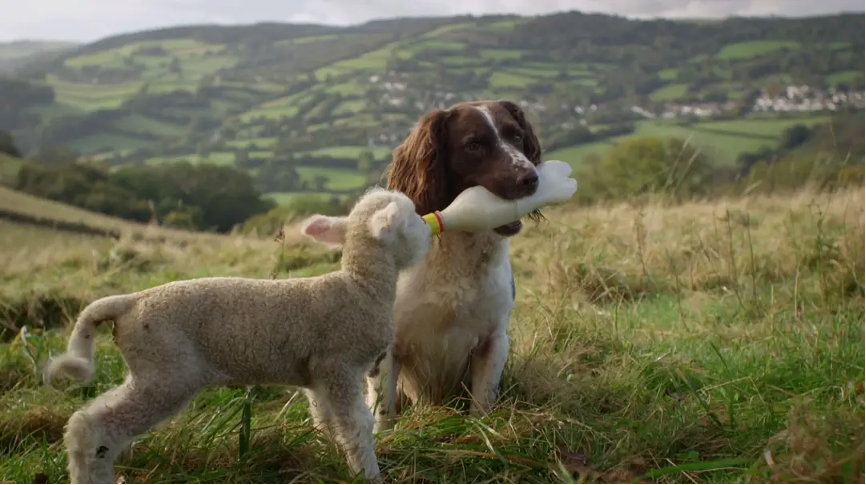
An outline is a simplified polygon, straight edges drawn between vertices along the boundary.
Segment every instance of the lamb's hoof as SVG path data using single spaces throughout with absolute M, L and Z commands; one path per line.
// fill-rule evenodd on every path
M 366 477 L 364 481 L 367 483 L 384 483 L 383 477 L 382 477 L 381 473 L 375 475 L 371 477 Z
M 487 415 L 490 411 L 491 407 L 489 406 L 480 406 L 473 403 L 470 407 L 469 413 L 471 417 L 478 419 L 482 418 Z

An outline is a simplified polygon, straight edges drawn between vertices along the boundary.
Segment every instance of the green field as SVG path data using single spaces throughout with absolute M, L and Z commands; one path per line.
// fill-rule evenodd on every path
M 143 133 L 163 137 L 175 137 L 180 136 L 184 127 L 168 122 L 157 120 L 136 114 L 118 120 L 112 125 L 116 129 L 132 133 Z
M 131 43 L 120 47 L 105 50 L 97 53 L 69 58 L 64 63 L 70 67 L 80 67 L 88 65 L 101 65 L 112 62 L 113 60 L 131 55 L 137 50 L 143 48 L 160 47 L 171 53 L 188 54 L 201 54 L 207 52 L 218 52 L 222 50 L 223 46 L 207 44 L 196 40 L 183 38 L 184 39 L 174 39 L 162 41 L 147 41 Z
M 688 95 L 688 84 L 670 84 L 658 89 L 651 94 L 650 98 L 655 101 L 671 101 L 683 98 Z
M 754 41 L 731 44 L 726 46 L 715 56 L 720 59 L 745 59 L 777 52 L 783 49 L 796 49 L 800 47 L 801 43 L 793 41 L 774 41 L 769 40 L 765 41 Z
M 803 193 L 681 205 L 643 204 L 638 212 L 628 204 L 580 209 L 566 206 L 545 210 L 548 223 L 529 227 L 509 244 L 518 293 L 509 328 L 510 346 L 498 402 L 487 416 L 475 419 L 453 403 L 405 407 L 394 431 L 377 436 L 377 457 L 386 483 L 642 483 L 858 483 L 863 481 L 864 410 L 863 238 L 864 204 L 861 188 L 830 194 Z M 286 225 L 286 242 L 249 237 L 196 235 L 179 244 L 144 239 L 116 241 L 0 221 L 0 308 L 8 318 L 0 348 L 0 431 L 3 449 L 0 481 L 68 483 L 63 428 L 70 415 L 89 399 L 123 382 L 126 367 L 106 324 L 98 328 L 95 380 L 83 389 L 58 380 L 52 388 L 41 383 L 35 364 L 64 350 L 71 325 L 83 305 L 103 296 L 142 289 L 166 282 L 204 276 L 270 277 L 276 261 L 290 261 L 293 269 L 277 273 L 279 278 L 316 275 L 337 268 L 339 255 L 305 241 L 293 225 Z M 354 483 L 341 450 L 311 426 L 307 403 L 295 387 L 257 386 L 252 389 L 216 387 L 201 391 L 180 414 L 140 436 L 117 462 L 116 473 L 124 483 Z M 135 254 L 132 265 L 113 261 L 111 253 Z M 249 441 L 238 438 L 242 427 L 250 429 Z
M 508 59 L 520 59 L 523 52 L 517 50 L 495 49 L 482 49 L 480 52 L 481 57 L 487 59 L 497 60 Z
M 316 177 L 325 177 L 328 179 L 324 189 L 338 191 L 361 188 L 367 179 L 362 175 L 353 171 L 322 167 L 298 166 L 296 169 L 303 179 L 307 181 L 312 185 Z
M 847 83 L 852 84 L 858 80 L 862 83 L 864 79 L 864 71 L 844 71 L 842 72 L 834 73 L 830 75 L 826 78 L 828 84 L 832 86 L 838 83 Z
M 306 198 L 315 197 L 322 201 L 328 200 L 331 196 L 331 194 L 324 192 L 271 192 L 264 195 L 274 200 L 281 205 L 286 205 L 299 198 Z
M 804 124 L 809 125 L 827 121 L 829 116 L 810 116 L 788 119 L 749 119 L 729 121 L 713 121 L 697 123 L 691 127 L 681 127 L 665 121 L 646 121 L 638 123 L 635 133 L 607 140 L 558 149 L 545 154 L 543 158 L 563 160 L 577 167 L 588 154 L 602 155 L 617 142 L 632 138 L 644 136 L 669 137 L 677 137 L 687 140 L 690 144 L 701 147 L 720 165 L 731 165 L 735 163 L 737 155 L 744 152 L 755 152 L 763 146 L 775 147 L 778 139 L 784 129 L 795 124 Z
M 137 138 L 119 133 L 101 133 L 76 140 L 74 143 L 70 143 L 68 146 L 79 151 L 84 155 L 91 155 L 106 152 L 136 149 L 151 146 L 148 140 Z
M 231 140 L 226 144 L 232 148 L 247 148 L 252 145 L 256 147 L 255 150 L 272 149 L 277 142 L 277 138 L 265 138 L 252 138 Z
M 9 156 L 4 153 L 0 153 L 0 184 L 12 182 L 17 178 L 18 171 L 23 163 L 21 159 Z
M 534 79 L 517 74 L 512 74 L 504 72 L 494 72 L 490 79 L 490 85 L 492 89 L 503 88 L 524 87 L 532 83 Z
M 371 151 L 376 159 L 384 159 L 390 155 L 391 149 L 379 147 L 351 146 L 340 146 L 336 147 L 322 148 L 317 150 L 306 152 L 302 152 L 303 155 L 314 156 L 327 156 L 337 158 L 358 158 L 360 154 L 366 151 Z
M 679 70 L 671 68 L 673 69 L 665 69 L 659 72 L 659 78 L 668 81 L 673 80 L 677 78 Z

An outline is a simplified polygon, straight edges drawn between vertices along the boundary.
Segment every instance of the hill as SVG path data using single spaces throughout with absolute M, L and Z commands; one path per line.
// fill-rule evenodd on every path
M 7 185 L 15 179 L 19 170 L 24 163 L 22 159 L 8 155 L 4 153 L 0 152 L 0 185 Z
M 550 154 L 578 164 L 582 155 L 630 133 L 698 131 L 703 144 L 717 149 L 720 164 L 731 164 L 741 151 L 752 151 L 796 121 L 776 121 L 781 111 L 817 116 L 848 106 L 862 107 L 864 57 L 862 16 L 852 14 L 800 19 L 768 18 L 736 18 L 706 23 L 627 19 L 613 16 L 572 12 L 536 17 L 496 16 L 381 20 L 345 28 L 267 23 L 245 26 L 190 26 L 128 34 L 81 46 L 55 60 L 31 64 L 0 84 L 0 92 L 15 100 L 0 113 L 0 129 L 12 130 L 25 153 L 32 154 L 61 146 L 114 167 L 179 160 L 237 166 L 254 175 L 258 187 L 281 201 L 298 192 L 348 194 L 378 179 L 393 147 L 404 137 L 422 111 L 466 99 L 500 97 L 519 100 L 536 124 Z M 724 135 L 701 123 L 711 118 L 728 118 Z M 740 126 L 730 120 L 752 115 L 757 120 Z
M 73 234 L 97 236 L 115 240 L 126 238 L 137 240 L 170 241 L 184 244 L 192 240 L 220 240 L 221 235 L 211 232 L 185 230 L 136 222 L 127 218 L 114 217 L 16 190 L 10 188 L 22 167 L 33 166 L 32 162 L 0 153 L 0 221 L 8 230 L 25 234 L 27 230 L 60 231 L 51 238 L 61 237 L 65 234 Z M 126 203 L 132 204 L 127 198 Z

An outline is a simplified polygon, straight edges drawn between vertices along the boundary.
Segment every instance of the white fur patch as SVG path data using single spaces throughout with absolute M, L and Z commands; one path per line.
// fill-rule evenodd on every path
M 396 202 L 391 202 L 384 208 L 377 211 L 370 219 L 368 223 L 370 231 L 374 238 L 386 242 L 391 242 L 397 233 L 399 220 L 398 217 L 398 207 Z
M 498 146 L 512 159 L 512 166 L 516 169 L 532 169 L 534 166 L 522 152 L 503 140 L 499 131 L 495 124 L 492 114 L 487 106 L 475 107 L 480 112 L 494 132 L 496 137 Z

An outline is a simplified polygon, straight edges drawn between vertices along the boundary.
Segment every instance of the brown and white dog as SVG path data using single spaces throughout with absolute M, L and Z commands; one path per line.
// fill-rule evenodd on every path
M 497 398 L 500 380 L 509 350 L 508 325 L 515 298 L 515 287 L 508 251 L 508 238 L 521 232 L 522 224 L 519 220 L 482 233 L 456 231 L 440 234 L 423 262 L 400 275 L 395 306 L 396 340 L 392 350 L 368 378 L 368 404 L 377 411 L 376 432 L 391 429 L 403 396 L 413 403 L 440 404 L 449 397 L 456 396 L 464 385 L 471 394 L 470 413 L 476 416 L 485 415 Z M 538 185 L 537 165 L 542 157 L 539 142 L 522 109 L 511 101 L 475 101 L 457 104 L 445 110 L 434 110 L 424 114 L 403 144 L 394 150 L 388 174 L 388 188 L 402 191 L 414 201 L 417 213 L 421 215 L 446 208 L 462 190 L 479 184 L 504 199 L 517 199 L 534 193 Z M 529 216 L 537 220 L 540 212 Z

